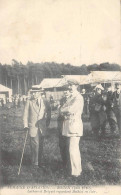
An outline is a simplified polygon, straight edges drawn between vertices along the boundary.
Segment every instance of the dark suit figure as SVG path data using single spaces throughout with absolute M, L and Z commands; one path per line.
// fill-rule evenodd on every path
M 120 134 L 121 134 L 121 91 L 119 85 L 117 85 L 117 89 L 116 90 L 113 94 L 113 98 L 114 108 L 114 112 L 116 117 L 119 130 Z
M 113 96 L 113 92 L 112 91 L 108 91 L 107 94 L 106 109 L 107 118 L 110 126 L 110 129 L 111 133 L 116 134 L 117 134 L 118 130 L 117 119 L 115 115 L 114 108 Z
M 104 136 L 105 132 L 106 124 L 106 118 L 107 120 L 105 109 L 105 103 L 102 97 L 102 91 L 103 89 L 101 85 L 97 85 L 96 87 L 96 91 L 95 95 L 91 98 L 90 103 L 90 119 L 93 133 L 94 137 Z M 101 135 L 100 133 L 101 131 Z

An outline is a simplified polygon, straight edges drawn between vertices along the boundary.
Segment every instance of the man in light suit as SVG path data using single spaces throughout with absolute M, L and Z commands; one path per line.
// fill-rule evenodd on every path
M 67 163 L 67 167 L 70 167 L 70 172 L 71 176 L 78 177 L 81 173 L 82 172 L 81 159 L 80 149 L 79 146 L 80 138 L 83 134 L 83 125 L 81 117 L 83 111 L 84 101 L 82 95 L 77 91 L 78 84 L 77 82 L 72 80 L 68 80 L 68 83 L 70 87 L 71 92 L 71 96 L 70 97 L 64 105 L 60 108 L 61 114 L 63 114 L 64 118 L 62 133 L 63 136 L 67 137 L 67 142 L 66 147 L 68 147 L 67 150 L 69 153 L 69 158 Z
M 48 121 L 49 114 L 48 116 L 48 111 L 50 112 L 45 100 L 42 96 L 42 91 L 39 92 L 35 92 L 37 93 L 33 94 L 33 98 L 27 101 L 25 105 L 23 120 L 24 125 L 24 129 L 30 128 L 29 129 L 30 141 L 31 151 L 32 165 L 35 166 L 41 166 L 42 155 L 43 149 L 43 145 L 44 137 L 46 134 L 47 124 L 49 125 L 47 121 Z

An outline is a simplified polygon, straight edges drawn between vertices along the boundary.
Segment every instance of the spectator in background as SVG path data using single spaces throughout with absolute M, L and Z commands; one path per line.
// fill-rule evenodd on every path
M 4 100 L 5 99 L 1 98 L 1 104 L 3 108 L 4 106 Z
M 84 106 L 83 113 L 85 116 L 86 112 L 86 97 L 87 99 L 86 94 L 86 90 L 84 89 L 82 89 L 81 95 L 83 96 L 84 102 Z
M 26 101 L 26 97 L 23 97 L 23 105 L 25 106 Z
M 53 97 L 54 96 L 50 95 L 50 102 L 53 101 Z
M 86 94 L 86 91 L 83 87 L 82 92 L 81 94 L 83 95 Z
M 19 94 L 18 101 L 18 108 L 20 108 L 21 104 L 21 98 Z
M 91 98 L 90 103 L 90 119 L 92 128 L 93 136 L 96 138 L 98 138 L 100 135 L 101 132 L 101 136 L 104 136 L 104 134 L 106 126 L 106 118 L 107 120 L 106 113 L 106 107 L 104 101 L 102 97 L 102 92 L 104 89 L 101 84 L 95 87 L 95 95 Z
M 82 91 L 81 95 L 83 96 L 84 100 L 84 110 L 83 111 L 85 115 L 88 115 L 89 113 L 89 94 L 87 94 L 85 89 L 82 89 Z
M 16 108 L 18 107 L 18 100 L 17 95 L 14 100 L 15 109 Z
M 47 117 L 46 123 L 47 128 L 48 127 L 50 123 L 51 117 L 51 109 L 50 102 L 47 100 L 45 91 L 43 90 L 45 89 L 41 89 L 41 97 L 44 99 L 45 103 L 45 104 L 47 111 L 46 116 L 47 114 L 46 119 Z
M 6 103 L 9 103 L 9 97 L 6 97 Z
M 116 117 L 119 130 L 119 131 L 121 135 L 121 88 L 119 83 L 116 83 L 115 87 L 116 85 L 116 89 L 113 94 L 113 98 L 114 108 L 114 112 Z
M 108 121 L 110 126 L 110 130 L 113 135 L 113 136 L 118 134 L 118 130 L 117 119 L 115 115 L 114 108 L 113 96 L 113 92 L 110 86 L 107 90 L 107 95 L 106 108 L 106 112 Z
M 64 118 L 63 114 L 61 112 L 61 110 L 60 112 L 62 106 L 68 102 L 71 97 L 71 94 L 69 89 L 68 88 L 65 92 L 64 90 L 64 95 L 60 101 L 60 105 L 58 107 L 58 112 L 57 123 L 57 127 L 59 134 L 59 144 L 60 152 L 63 163 L 64 170 L 65 168 L 66 170 L 66 168 L 68 161 L 68 142 L 67 137 L 62 135 L 63 126 Z
M 50 100 L 51 110 L 54 110 L 54 100 L 52 95 L 50 95 Z

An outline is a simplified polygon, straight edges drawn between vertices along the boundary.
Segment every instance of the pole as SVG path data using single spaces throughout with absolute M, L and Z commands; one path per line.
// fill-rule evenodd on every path
M 24 145 L 23 149 L 20 163 L 18 172 L 18 176 L 20 173 L 21 167 L 24 153 L 26 142 L 28 134 L 28 130 L 27 129 L 26 134 L 24 144 Z

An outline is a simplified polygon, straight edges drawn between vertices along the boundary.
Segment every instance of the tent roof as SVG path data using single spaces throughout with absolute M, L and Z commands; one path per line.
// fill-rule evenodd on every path
M 67 80 L 69 79 L 78 81 L 80 84 L 81 85 L 97 83 L 109 83 L 113 81 L 117 82 L 121 82 L 121 72 L 119 71 L 92 71 L 90 74 L 86 75 L 63 75 L 63 78 L 51 78 L 43 79 L 41 83 L 38 85 L 33 85 L 32 88 L 40 89 L 41 88 L 45 88 L 45 89 L 47 88 L 62 87 L 67 85 Z
M 62 86 L 67 85 L 67 82 L 70 78 L 70 80 L 74 80 L 78 82 L 80 85 L 89 84 L 90 82 L 90 75 L 64 75 L 60 82 L 59 82 L 57 86 L 60 86 L 58 85 Z
M 0 85 L 0 91 L 7 91 L 12 92 L 12 89 L 9 88 L 1 84 Z
M 55 79 L 51 78 L 47 78 L 49 79 L 42 79 L 44 80 L 40 83 L 40 87 L 45 88 L 50 88 L 57 87 L 57 86 L 61 79 L 62 81 L 62 78 L 53 78 Z M 60 87 L 59 85 L 58 87 Z
M 34 85 L 33 84 L 32 89 L 37 88 L 35 89 L 40 89 L 41 88 L 40 84 L 38 85 Z
M 92 71 L 90 75 L 91 77 L 90 78 L 92 79 L 92 83 L 104 83 L 102 82 L 106 83 L 114 81 L 121 81 L 121 72 L 119 71 Z
M 65 77 L 67 80 L 70 79 L 78 81 L 80 84 L 80 85 L 89 84 L 90 82 L 90 75 L 89 74 L 87 75 L 66 75 Z

